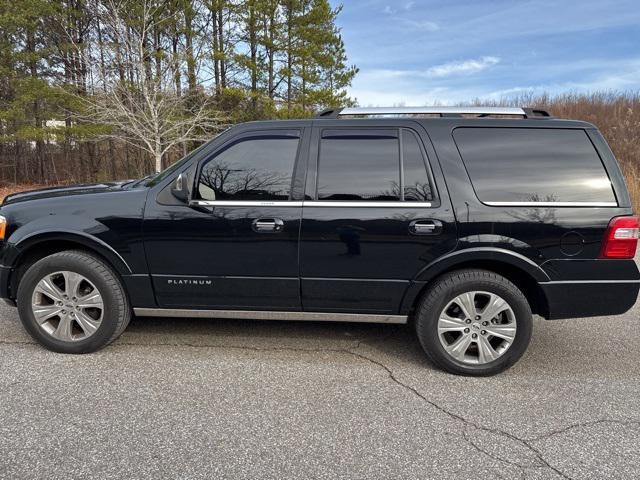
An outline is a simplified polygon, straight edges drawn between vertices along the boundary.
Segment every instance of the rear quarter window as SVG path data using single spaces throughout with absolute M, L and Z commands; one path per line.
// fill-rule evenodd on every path
M 455 129 L 453 136 L 478 198 L 485 203 L 552 202 L 616 203 L 611 183 L 600 158 L 585 131 L 578 129 L 504 128 L 486 128 L 464 127 Z

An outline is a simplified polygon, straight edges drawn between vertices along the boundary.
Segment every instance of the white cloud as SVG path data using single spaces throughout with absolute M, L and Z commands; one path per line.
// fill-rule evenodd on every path
M 449 103 L 446 100 L 448 92 L 438 89 L 429 89 L 418 91 L 388 91 L 381 89 L 355 88 L 349 92 L 357 99 L 360 106 L 365 107 L 396 106 L 413 106 L 436 105 L 444 105 Z
M 419 30 L 433 32 L 439 30 L 440 26 L 436 23 L 431 21 L 425 21 L 405 19 L 404 21 L 406 25 L 416 30 Z
M 487 69 L 499 63 L 500 62 L 500 58 L 492 56 L 484 56 L 478 59 L 473 59 L 456 62 L 451 62 L 439 65 L 437 65 L 426 70 L 425 76 L 435 78 L 439 78 L 454 75 L 461 74 L 465 75 L 477 73 Z
M 408 70 L 378 69 L 362 71 L 356 78 L 353 85 L 349 90 L 349 94 L 356 98 L 361 106 L 413 106 L 442 104 L 450 98 L 452 93 L 447 87 L 427 84 L 418 72 Z
M 423 20 L 418 20 L 411 18 L 405 18 L 412 15 L 411 11 L 412 11 L 416 3 L 415 1 L 408 1 L 400 4 L 391 5 L 387 4 L 382 9 L 383 14 L 393 17 L 393 20 L 404 27 L 410 27 L 414 30 L 420 30 L 432 32 L 439 29 L 439 25 L 433 21 Z
M 640 58 L 625 60 L 609 60 L 601 62 L 591 61 L 591 66 L 595 71 L 604 73 L 588 74 L 581 71 L 580 75 L 572 74 L 577 77 L 587 77 L 579 81 L 574 80 L 559 82 L 551 82 L 514 87 L 490 91 L 477 96 L 482 99 L 500 100 L 523 94 L 559 94 L 571 92 L 576 93 L 603 92 L 637 91 L 640 87 Z M 578 62 L 562 64 L 564 68 L 569 72 L 574 72 L 578 67 L 583 68 L 583 62 Z
M 361 105 L 426 105 L 434 103 L 453 104 L 481 99 L 499 99 L 530 93 L 588 92 L 598 90 L 640 91 L 640 57 L 637 50 L 627 48 L 633 33 L 628 27 L 640 23 L 640 9 L 636 8 L 638 0 L 617 0 L 615 9 L 601 0 L 581 0 L 579 9 L 575 8 L 574 2 L 558 2 L 554 0 L 537 0 L 533 2 L 432 2 L 431 8 L 422 8 L 423 2 L 416 1 L 410 10 L 404 9 L 412 0 L 362 0 L 343 3 L 354 28 L 344 30 L 351 60 L 361 68 L 348 92 L 358 99 Z M 382 41 L 376 20 L 381 18 L 390 32 Z M 550 13 L 542 22 L 526 22 L 541 12 Z M 448 35 L 447 32 L 474 32 L 473 36 L 465 35 Z M 531 42 L 544 37 L 544 42 Z
M 349 94 L 357 99 L 361 106 L 390 106 L 453 105 L 478 99 L 499 101 L 523 95 L 547 93 L 553 95 L 569 92 L 578 93 L 586 93 L 596 91 L 640 91 L 640 57 L 620 59 L 584 59 L 546 64 L 545 71 L 550 72 L 551 76 L 532 79 L 530 75 L 525 75 L 527 81 L 522 81 L 519 70 L 514 70 L 517 65 L 498 77 L 492 75 L 472 76 L 463 74 L 448 76 L 434 76 L 428 72 L 433 69 L 417 70 L 404 65 L 399 68 L 373 69 L 363 69 L 355 78 Z M 530 71 L 528 64 L 523 67 L 526 73 Z M 439 68 L 443 65 L 437 65 L 432 68 Z

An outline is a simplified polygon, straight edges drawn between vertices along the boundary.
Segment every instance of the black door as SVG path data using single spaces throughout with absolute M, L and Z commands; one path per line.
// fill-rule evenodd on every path
M 162 195 L 147 202 L 144 225 L 146 254 L 159 306 L 183 308 L 300 310 L 298 248 L 301 202 L 292 200 L 293 173 L 301 142 L 303 130 L 279 130 L 246 132 L 233 138 L 200 163 L 195 174 L 193 197 L 197 205 L 165 205 L 161 203 Z
M 406 123 L 375 128 L 369 122 L 338 120 L 316 122 L 313 132 L 306 195 L 312 199 L 304 202 L 301 232 L 300 258 L 302 301 L 304 311 L 325 311 L 392 314 L 398 313 L 403 295 L 418 272 L 436 258 L 453 249 L 456 241 L 454 217 L 439 170 L 428 168 L 426 144 L 418 133 L 420 127 L 402 128 Z

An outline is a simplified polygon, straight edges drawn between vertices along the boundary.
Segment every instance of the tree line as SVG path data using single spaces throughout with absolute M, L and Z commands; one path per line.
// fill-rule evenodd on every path
M 0 183 L 57 183 L 69 181 L 99 181 L 116 178 L 134 178 L 160 169 L 232 123 L 257 119 L 306 117 L 327 106 L 354 104 L 345 92 L 358 70 L 348 63 L 344 43 L 335 21 L 341 11 L 324 0 L 16 0 L 2 2 L 0 9 Z

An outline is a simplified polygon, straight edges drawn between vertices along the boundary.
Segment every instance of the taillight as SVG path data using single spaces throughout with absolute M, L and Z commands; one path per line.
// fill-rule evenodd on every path
M 634 216 L 614 217 L 610 222 L 606 231 L 601 250 L 600 258 L 606 258 L 629 259 L 634 258 L 638 242 L 639 234 L 639 225 L 638 218 Z

